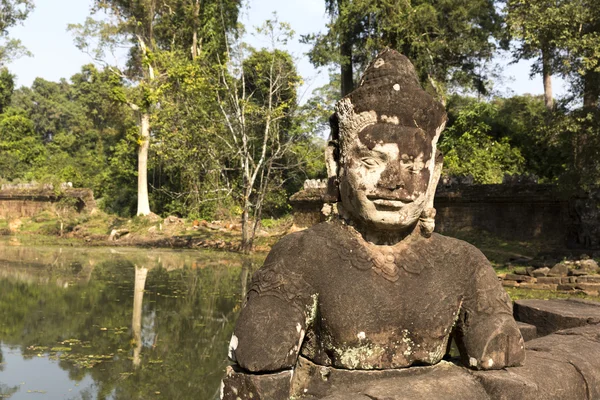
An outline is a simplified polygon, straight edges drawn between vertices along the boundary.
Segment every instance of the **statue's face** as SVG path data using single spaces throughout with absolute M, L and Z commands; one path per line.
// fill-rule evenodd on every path
M 377 123 L 362 130 L 352 142 L 346 144 L 340 168 L 340 190 L 342 205 L 352 218 L 376 229 L 397 230 L 413 226 L 420 216 L 426 204 L 426 194 L 433 168 L 432 158 L 432 144 L 421 129 L 400 126 L 386 123 Z

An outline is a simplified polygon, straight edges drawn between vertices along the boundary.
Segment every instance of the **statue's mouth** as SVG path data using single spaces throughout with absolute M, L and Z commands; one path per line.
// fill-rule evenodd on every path
M 400 209 L 404 207 L 412 201 L 393 200 L 389 199 L 375 198 L 370 198 L 370 199 L 377 209 L 384 209 L 395 210 Z

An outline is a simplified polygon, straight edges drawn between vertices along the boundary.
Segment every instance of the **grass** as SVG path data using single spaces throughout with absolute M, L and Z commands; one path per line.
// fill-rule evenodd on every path
M 511 259 L 520 258 L 535 258 L 538 254 L 555 250 L 555 247 L 550 244 L 539 242 L 528 242 L 508 240 L 502 239 L 492 235 L 484 231 L 460 231 L 462 232 L 450 233 L 448 235 L 465 241 L 472 244 L 481 250 L 492 263 L 495 266 L 500 266 L 508 263 Z

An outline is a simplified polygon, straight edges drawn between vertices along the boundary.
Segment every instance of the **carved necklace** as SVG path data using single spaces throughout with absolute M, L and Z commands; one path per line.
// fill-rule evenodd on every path
M 391 282 L 396 282 L 400 277 L 401 269 L 411 274 L 419 274 L 427 265 L 431 265 L 430 261 L 419 255 L 409 248 L 406 244 L 402 244 L 394 246 L 384 246 L 372 244 L 363 239 L 361 235 L 348 225 L 345 225 L 345 229 L 349 236 L 347 240 L 332 240 L 328 237 L 327 244 L 335 249 L 341 259 L 355 268 L 361 270 L 372 270 L 385 279 Z
M 371 256 L 371 260 L 373 264 L 372 269 L 378 274 L 388 280 L 394 282 L 398 280 L 400 272 L 396 260 L 396 256 L 391 248 L 384 246 L 378 249 L 376 249 L 371 246 L 367 245 L 367 249 Z

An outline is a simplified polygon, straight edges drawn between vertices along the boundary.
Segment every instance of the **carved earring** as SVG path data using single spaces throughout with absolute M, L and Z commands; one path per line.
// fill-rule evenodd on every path
M 420 229 L 421 234 L 426 238 L 430 238 L 435 228 L 435 222 L 436 208 L 428 208 L 422 211 L 419 221 Z

